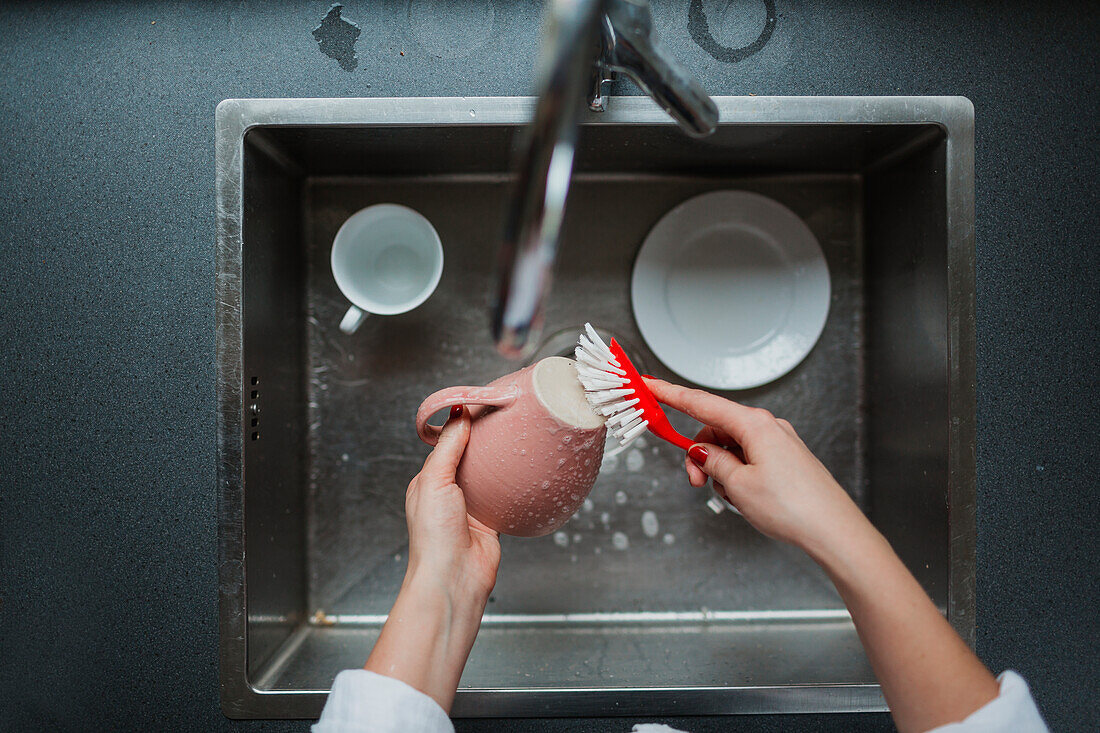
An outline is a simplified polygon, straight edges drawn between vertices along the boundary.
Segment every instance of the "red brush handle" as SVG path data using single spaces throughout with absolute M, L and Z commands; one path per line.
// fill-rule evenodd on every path
M 624 371 L 629 382 L 628 386 L 634 390 L 635 395 L 640 400 L 636 407 L 643 410 L 643 416 L 648 422 L 648 428 L 650 432 L 686 451 L 696 443 L 679 433 L 672 427 L 659 403 L 655 399 L 639 373 L 613 337 L 610 342 L 610 350 Z

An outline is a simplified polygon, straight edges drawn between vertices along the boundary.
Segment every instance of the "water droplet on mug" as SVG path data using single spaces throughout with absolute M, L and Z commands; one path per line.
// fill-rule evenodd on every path
M 620 490 L 615 493 L 614 499 L 616 504 L 622 505 L 627 504 L 628 498 L 625 492 Z
M 646 537 L 653 538 L 657 536 L 659 529 L 659 522 L 655 512 L 648 510 L 642 513 L 641 522 L 641 526 Z
M 629 548 L 629 540 L 627 535 L 621 532 L 615 532 L 612 537 L 612 543 L 615 549 L 621 551 Z
M 569 539 L 568 535 L 564 532 L 559 531 L 553 534 L 553 540 L 556 545 L 560 547 L 567 547 L 569 544 Z

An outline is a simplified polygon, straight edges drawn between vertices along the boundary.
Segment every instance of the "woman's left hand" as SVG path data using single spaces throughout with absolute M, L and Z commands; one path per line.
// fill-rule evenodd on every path
M 463 408 L 456 408 L 419 473 L 410 482 L 405 499 L 410 549 L 408 570 L 398 596 L 365 666 L 367 670 L 393 677 L 431 696 L 447 712 L 450 708 L 462 671 L 474 641 L 488 597 L 494 585 L 501 553 L 498 533 L 467 514 L 464 495 L 454 478 L 470 433 L 470 419 Z
M 406 511 L 410 542 L 409 576 L 423 575 L 458 585 L 455 590 L 461 594 L 472 594 L 484 603 L 494 585 L 501 555 L 499 533 L 467 514 L 464 494 L 456 482 L 455 475 L 470 434 L 471 421 L 467 412 L 459 405 L 453 409 L 435 448 L 427 458 L 421 470 L 409 484 L 406 497 Z

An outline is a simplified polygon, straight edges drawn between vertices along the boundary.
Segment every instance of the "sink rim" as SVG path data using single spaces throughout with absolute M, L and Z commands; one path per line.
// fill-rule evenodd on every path
M 244 136 L 253 128 L 271 126 L 409 126 L 516 125 L 529 121 L 536 100 L 531 97 L 426 97 L 410 98 L 226 99 L 217 105 L 215 116 L 216 208 L 216 361 L 218 402 L 217 453 L 220 690 L 223 711 L 230 717 L 316 717 L 328 691 L 262 691 L 247 678 L 247 621 L 244 582 L 244 502 L 242 402 L 244 390 L 242 300 L 242 185 Z M 949 539 L 948 619 L 970 647 L 975 640 L 975 515 L 976 505 L 975 416 L 974 109 L 969 99 L 957 96 L 830 97 L 726 97 L 715 97 L 721 125 L 770 124 L 936 124 L 946 133 L 948 369 L 948 467 Z M 887 710 L 879 685 L 824 684 L 787 686 L 596 688 L 458 690 L 452 715 L 456 717 L 754 713 L 759 712 L 858 712 Z M 604 113 L 586 113 L 584 124 L 675 125 L 660 108 L 644 97 L 614 97 Z

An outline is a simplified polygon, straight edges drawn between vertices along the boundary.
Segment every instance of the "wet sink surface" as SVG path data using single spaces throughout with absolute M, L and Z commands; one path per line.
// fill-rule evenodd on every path
M 484 383 L 519 366 L 495 354 L 488 332 L 488 303 L 509 175 L 510 138 L 529 112 L 528 100 L 235 100 L 219 107 L 219 362 L 223 427 L 221 499 L 223 708 L 232 716 L 315 716 L 337 670 L 361 666 L 400 584 L 408 554 L 403 507 L 404 488 L 426 455 L 411 419 L 422 398 L 441 386 Z M 706 190 L 739 189 L 770 195 L 801 216 L 822 245 L 832 280 L 830 315 L 820 342 L 800 366 L 776 383 L 728 395 L 786 416 L 893 544 L 965 637 L 973 630 L 972 329 L 972 245 L 964 217 L 972 216 L 970 168 L 972 119 L 969 103 L 953 98 L 891 100 L 720 98 L 723 124 L 712 139 L 689 141 L 642 99 L 617 99 L 582 131 L 541 357 L 567 351 L 583 321 L 591 320 L 621 339 L 644 371 L 674 379 L 641 339 L 630 309 L 629 278 L 636 251 L 652 225 L 673 206 Z M 822 573 L 798 551 L 760 536 L 737 516 L 707 510 L 708 490 L 688 486 L 679 450 L 648 437 L 625 450 L 610 450 L 588 503 L 558 534 L 533 540 L 504 538 L 500 577 L 456 700 L 455 715 L 736 712 L 883 709 L 882 699 L 840 600 Z M 411 314 L 369 318 L 353 337 L 336 328 L 346 305 L 327 266 L 332 239 L 345 218 L 379 201 L 405 204 L 428 216 L 440 234 L 447 262 L 436 294 Z M 690 434 L 698 427 L 684 415 L 672 415 L 675 427 Z

